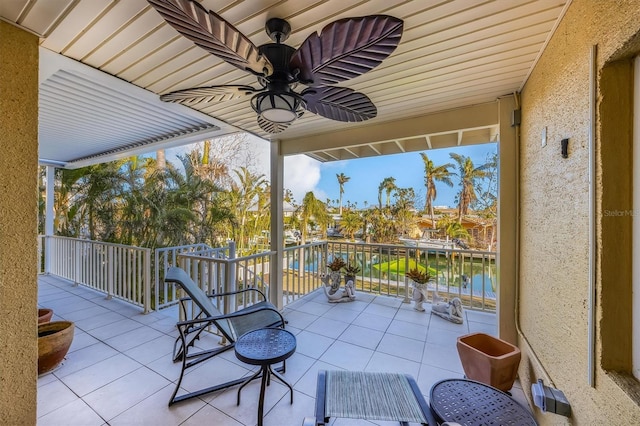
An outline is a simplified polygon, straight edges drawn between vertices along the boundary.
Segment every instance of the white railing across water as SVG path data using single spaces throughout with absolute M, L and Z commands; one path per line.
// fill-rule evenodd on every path
M 496 306 L 497 272 L 495 252 L 441 248 L 418 248 L 395 245 L 340 242 L 328 242 L 327 255 L 318 263 L 323 267 L 322 271 L 326 271 L 325 262 L 329 262 L 336 256 L 341 256 L 346 263 L 358 266 L 361 270 L 356 276 L 356 290 L 404 298 L 404 302 L 409 302 L 412 295 L 410 283 L 404 272 L 418 265 L 429 268 L 433 281 L 429 288 L 448 298 L 459 297 L 465 307 L 495 312 Z
M 115 297 L 129 302 L 143 308 L 145 313 L 151 310 L 151 278 L 150 274 L 151 256 L 151 249 L 56 236 L 44 236 L 44 249 L 46 256 L 44 271 L 72 281 L 76 284 L 81 284 L 105 293 L 109 297 Z
M 264 252 L 250 256 L 235 258 L 235 244 L 231 241 L 228 247 L 214 248 L 202 244 L 156 249 L 152 265 L 150 249 L 56 236 L 40 238 L 38 244 L 40 256 L 39 268 L 44 271 L 99 290 L 142 307 L 147 312 L 176 304 L 179 296 L 175 287 L 164 282 L 165 271 L 171 266 L 182 266 L 206 292 L 226 292 L 252 285 L 268 294 L 269 262 L 274 252 Z M 321 275 L 327 272 L 326 264 L 339 255 L 349 264 L 358 266 L 361 270 L 356 277 L 356 290 L 401 298 L 406 302 L 410 301 L 412 289 L 403 272 L 417 263 L 429 267 L 435 281 L 429 287 L 445 297 L 459 297 L 467 308 L 492 311 L 496 309 L 497 272 L 494 252 L 440 248 L 417 248 L 394 245 L 341 242 L 316 242 L 285 248 L 282 254 L 284 306 L 323 286 Z M 249 300 L 238 299 L 227 303 L 224 309 L 253 302 Z M 150 280 L 153 274 L 155 283 Z
M 321 275 L 326 269 L 327 247 L 327 242 L 316 242 L 307 244 L 285 248 L 283 252 L 283 285 L 284 305 L 288 304 L 317 289 L 322 286 Z

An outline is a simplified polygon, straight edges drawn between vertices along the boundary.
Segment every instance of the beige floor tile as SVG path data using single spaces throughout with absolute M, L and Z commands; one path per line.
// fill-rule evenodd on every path
M 83 397 L 84 401 L 95 411 L 102 417 L 109 421 L 161 389 L 169 385 L 169 381 L 156 373 L 144 367 L 142 367 L 133 372 L 98 389 Z
M 142 326 L 133 330 L 129 331 L 106 340 L 105 343 L 120 351 L 125 351 L 146 343 L 163 335 L 161 332 L 146 326 Z
M 294 404 L 290 404 L 289 394 L 284 395 L 276 405 L 270 410 L 268 414 L 264 416 L 264 426 L 298 426 L 302 425 L 304 417 L 313 416 L 315 409 L 315 398 L 296 391 L 294 391 Z
M 41 417 L 38 418 L 37 423 L 38 426 L 99 426 L 105 424 L 105 420 L 102 418 L 83 401 L 80 398 Z
M 141 367 L 141 364 L 122 354 L 118 354 L 114 356 L 93 364 L 84 369 L 68 375 L 60 379 L 74 392 L 81 397 Z
M 375 350 L 384 335 L 383 331 L 380 331 L 351 324 L 340 336 L 338 340 L 369 349 Z
M 173 385 L 169 385 L 156 392 L 108 422 L 112 426 L 147 425 L 151 426 L 164 425 L 179 425 L 197 412 L 207 404 L 203 401 L 197 398 L 180 402 L 168 407 L 168 402 L 174 389 Z M 216 424 L 208 422 L 206 424 Z
M 319 359 L 324 362 L 343 369 L 360 371 L 364 370 L 374 352 L 372 350 L 340 341 L 335 341 Z
M 297 352 L 316 359 L 320 357 L 334 341 L 333 339 L 313 333 L 312 333 L 305 330 L 296 335 L 297 343 Z
M 79 397 L 75 394 L 65 385 L 58 379 L 38 388 L 37 397 L 37 417 L 40 417 L 58 409 L 70 403 L 79 399 Z
M 318 319 L 309 325 L 306 329 L 307 331 L 319 334 L 323 336 L 328 337 L 334 339 L 338 338 L 348 326 L 350 324 L 343 321 L 338 320 L 325 317 L 319 317 Z
M 124 352 L 124 354 L 145 365 L 162 357 L 171 357 L 173 352 L 174 343 L 175 339 L 165 335 L 162 335 L 154 339 Z
M 183 426 L 200 426 L 204 425 L 227 426 L 243 426 L 243 424 L 234 419 L 220 410 L 210 405 L 207 405 L 201 409 L 180 425 Z
M 53 372 L 56 376 L 61 378 L 95 364 L 95 363 L 116 355 L 118 354 L 118 351 L 101 342 L 99 342 L 71 352 L 67 353 L 66 357 L 59 368 Z
M 424 348 L 424 341 L 412 339 L 387 333 L 386 333 L 378 346 L 377 351 L 405 359 L 417 362 L 421 362 Z
M 416 340 L 425 341 L 427 337 L 427 326 L 422 324 L 417 324 L 405 321 L 394 319 L 389 326 L 387 333 L 404 337 L 410 338 Z
M 388 327 L 392 320 L 392 317 L 386 317 L 363 312 L 352 322 L 352 324 L 380 331 L 386 331 Z

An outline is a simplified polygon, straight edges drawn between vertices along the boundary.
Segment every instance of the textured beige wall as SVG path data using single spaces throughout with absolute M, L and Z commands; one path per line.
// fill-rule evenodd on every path
M 598 44 L 598 70 L 601 75 L 605 63 L 619 57 L 622 48 L 627 47 L 625 55 L 630 53 L 629 43 L 640 30 L 640 0 L 574 0 L 522 92 L 523 120 L 521 130 L 520 161 L 520 314 L 521 328 L 530 346 L 522 338 L 523 358 L 519 372 L 524 390 L 529 388 L 532 381 L 545 377 L 539 365 L 530 355 L 533 350 L 556 386 L 563 391 L 572 405 L 573 415 L 569 421 L 558 415 L 535 412 L 542 425 L 570 424 L 577 425 L 616 424 L 640 424 L 640 409 L 627 392 L 617 385 L 602 368 L 602 336 L 613 330 L 598 321 L 596 388 L 588 385 L 588 325 L 589 177 L 589 70 L 591 45 Z M 614 281 L 628 288 L 627 267 L 611 267 L 617 262 L 628 263 L 630 247 L 624 231 L 624 225 L 603 227 L 603 201 L 616 184 L 603 187 L 603 182 L 617 181 L 620 189 L 627 185 L 631 156 L 623 141 L 600 133 L 602 126 L 598 123 L 597 142 L 603 146 L 596 153 L 600 177 L 598 181 L 598 262 L 598 319 L 602 318 L 603 284 L 610 295 L 616 291 L 607 284 Z M 615 257 L 601 249 L 607 238 L 610 245 L 616 241 L 618 253 Z M 569 137 L 569 158 L 561 158 L 560 140 Z M 620 102 L 613 113 L 629 117 L 628 104 Z M 620 323 L 620 335 L 630 336 L 630 326 Z M 547 147 L 541 147 L 541 133 L 547 127 Z M 618 197 L 619 208 L 624 209 L 629 197 Z M 609 269 L 603 271 L 603 256 L 610 261 Z M 618 148 L 616 143 L 622 143 L 620 154 L 613 154 Z M 616 277 L 608 276 L 618 270 Z
M 0 20 L 0 225 L 0 317 L 4 321 L 0 331 L 0 425 L 34 425 L 36 421 L 37 354 L 37 245 L 37 184 L 38 144 L 37 140 L 38 100 L 38 38 Z

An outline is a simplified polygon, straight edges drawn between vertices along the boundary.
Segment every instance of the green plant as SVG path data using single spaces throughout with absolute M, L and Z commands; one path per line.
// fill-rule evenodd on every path
M 335 272 L 340 271 L 346 264 L 344 260 L 341 257 L 337 256 L 327 265 L 328 268 Z
M 360 272 L 360 267 L 356 265 L 349 264 L 343 268 L 346 276 L 354 276 Z
M 421 284 L 422 284 L 426 283 L 432 279 L 432 276 L 425 270 L 423 271 L 417 268 L 414 268 L 405 273 L 406 276 L 416 283 Z

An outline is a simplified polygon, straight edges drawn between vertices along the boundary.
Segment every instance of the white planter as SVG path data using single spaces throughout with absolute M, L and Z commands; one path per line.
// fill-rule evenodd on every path
M 412 299 L 414 302 L 414 309 L 421 312 L 425 311 L 423 304 L 427 299 L 428 283 L 418 283 L 410 279 L 409 280 L 413 290 L 412 295 Z

